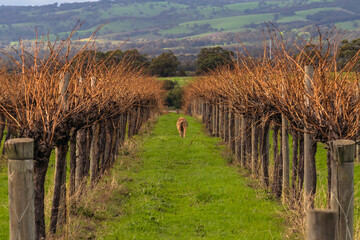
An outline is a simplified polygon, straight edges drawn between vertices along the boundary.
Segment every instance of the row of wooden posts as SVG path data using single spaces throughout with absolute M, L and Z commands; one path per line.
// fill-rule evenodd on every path
M 50 229 L 52 233 L 56 232 L 57 226 L 65 224 L 68 212 L 67 208 L 71 207 L 81 196 L 85 194 L 86 186 L 94 186 L 100 179 L 103 173 L 111 167 L 115 162 L 119 149 L 124 144 L 126 134 L 129 138 L 137 134 L 142 124 L 152 116 L 152 108 L 146 105 L 138 104 L 129 110 L 121 114 L 119 118 L 115 118 L 103 120 L 96 123 L 91 126 L 72 132 L 69 142 L 64 143 L 64 145 L 56 147 L 55 152 L 56 156 L 54 193 L 53 197 L 51 215 Z M 10 234 L 10 239 L 35 239 L 35 221 L 34 198 L 33 171 L 34 160 L 34 140 L 27 138 L 14 138 L 6 141 L 4 146 L 6 158 L 8 159 L 8 178 L 9 200 Z M 69 190 L 68 194 L 70 202 L 65 201 L 67 197 L 66 186 L 67 158 L 68 151 L 70 151 L 70 165 Z
M 348 240 L 353 239 L 353 215 L 354 193 L 354 174 L 355 142 L 351 140 L 338 140 L 330 142 L 329 154 L 331 154 L 331 172 L 328 178 L 331 182 L 331 189 L 328 189 L 329 210 L 314 209 L 314 204 L 316 189 L 316 175 L 315 156 L 317 144 L 307 130 L 299 131 L 290 128 L 288 122 L 284 117 L 269 119 L 263 119 L 259 116 L 247 116 L 240 114 L 232 104 L 221 99 L 211 102 L 200 99 L 194 99 L 187 109 L 189 115 L 200 116 L 209 133 L 213 136 L 222 138 L 228 145 L 240 166 L 247 169 L 253 174 L 260 175 L 263 187 L 270 188 L 277 197 L 281 197 L 284 204 L 289 206 L 292 202 L 301 200 L 299 196 L 303 196 L 303 205 L 306 212 L 307 230 L 307 239 L 315 240 Z M 273 151 L 274 169 L 272 181 L 269 174 L 270 152 L 270 144 L 269 135 L 271 126 L 273 130 Z M 289 132 L 291 133 L 293 141 L 292 169 L 290 168 L 289 147 Z M 305 80 L 311 76 L 312 69 L 307 67 Z M 278 138 L 280 132 L 281 146 L 279 153 Z M 292 173 L 292 181 L 290 184 L 290 173 Z

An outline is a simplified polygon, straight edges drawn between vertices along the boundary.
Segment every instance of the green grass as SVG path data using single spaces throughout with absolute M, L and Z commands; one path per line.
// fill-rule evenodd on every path
M 273 21 L 274 17 L 273 13 L 269 14 L 263 14 L 245 15 L 228 17 L 224 17 L 209 19 L 194 21 L 186 22 L 182 23 L 177 26 L 159 32 L 164 33 L 170 33 L 175 34 L 186 33 L 190 33 L 191 29 L 195 24 L 199 25 L 210 24 L 212 28 L 219 30 L 226 31 L 238 31 L 242 30 L 244 25 L 249 24 L 258 24 L 269 21 Z M 315 14 L 322 11 L 340 11 L 343 9 L 336 7 L 330 7 L 326 8 L 318 8 L 307 10 L 301 11 L 297 11 L 294 16 L 281 17 L 276 22 L 282 23 L 296 21 L 309 21 L 305 18 L 309 15 Z M 226 7 L 232 10 L 237 10 L 252 9 L 257 7 L 258 3 L 256 2 L 251 2 L 247 3 L 241 3 L 226 5 Z M 278 1 L 272 1 L 268 4 L 280 4 L 281 6 L 285 3 Z M 205 33 L 201 35 L 206 35 L 210 33 Z
M 162 81 L 165 80 L 169 80 L 178 82 L 181 87 L 184 86 L 191 81 L 192 81 L 193 78 L 191 77 L 160 77 L 162 78 L 157 78 Z
M 0 220 L 0 239 L 8 239 L 9 237 L 9 222 L 8 203 L 8 182 L 7 175 L 5 170 L 0 170 Z
M 190 33 L 193 31 L 185 25 L 183 25 L 179 26 L 181 25 L 174 27 L 164 30 L 158 31 L 162 34 L 177 34 L 186 33 Z
M 349 21 L 336 23 L 335 26 L 342 29 L 347 30 L 352 30 L 359 29 L 360 24 L 360 20 L 357 20 L 353 21 Z
M 299 21 L 307 21 L 309 20 L 305 18 L 309 15 L 317 14 L 316 13 L 324 11 L 339 11 L 343 10 L 343 9 L 336 7 L 329 7 L 327 8 L 317 8 L 308 10 L 300 11 L 296 11 L 294 16 L 279 17 L 281 18 L 276 22 L 282 23 L 286 22 Z
M 158 122 L 149 137 L 145 139 L 139 158 L 139 163 L 136 167 L 124 169 L 118 174 L 125 179 L 132 179 L 125 182 L 124 186 L 129 192 L 129 196 L 121 208 L 123 214 L 111 220 L 104 221 L 98 228 L 97 237 L 101 239 L 250 239 L 282 239 L 286 223 L 277 215 L 282 208 L 278 203 L 267 199 L 267 195 L 261 190 L 256 191 L 248 186 L 249 182 L 240 175 L 236 168 L 228 166 L 222 155 L 224 147 L 219 144 L 220 139 L 207 137 L 203 132 L 201 124 L 195 119 L 188 117 L 189 125 L 187 137 L 182 140 L 178 135 L 175 125 L 178 114 L 168 114 L 159 117 Z
M 246 9 L 251 10 L 255 9 L 259 7 L 259 2 L 257 1 L 250 1 L 252 2 L 248 2 L 229 4 L 225 5 L 225 7 L 231 10 L 236 10 L 244 12 Z M 281 7 L 282 7 L 288 4 L 288 2 L 282 1 L 266 1 L 266 4 L 269 5 L 277 5 Z
M 0 158 L 0 239 L 9 239 L 9 211 L 8 206 L 9 208 L 8 201 L 8 185 L 7 170 L 7 166 L 6 161 L 2 158 Z M 0 153 L 2 153 L 2 149 L 4 145 L 4 141 L 5 137 L 1 141 L 0 149 Z M 4 137 L 6 134 L 4 131 Z
M 240 3 L 228 4 L 224 6 L 228 8 L 228 9 L 235 10 L 243 11 L 247 9 L 254 9 L 258 8 L 259 4 L 258 2 L 246 2 L 244 3 Z
M 119 4 L 114 4 L 111 8 L 104 10 L 101 11 L 102 15 L 102 17 L 106 18 L 120 16 L 142 17 L 152 17 L 157 15 L 161 13 L 162 11 L 167 10 L 171 8 L 181 8 L 186 7 L 186 5 L 173 3 L 168 4 L 165 2 L 153 2 L 149 3 L 139 4 L 128 5 L 124 6 Z
M 308 0 L 309 4 L 311 2 L 324 2 L 324 0 Z M 336 0 L 327 0 L 327 2 L 333 2 Z
M 267 21 L 272 21 L 273 19 L 273 14 L 257 14 L 253 15 L 247 15 L 230 17 L 220 18 L 211 19 L 207 20 L 193 21 L 180 24 L 180 26 L 185 26 L 188 24 L 189 26 L 193 26 L 195 24 L 201 25 L 206 24 L 210 24 L 212 28 L 227 30 L 236 30 L 241 29 L 243 25 L 248 24 L 254 23 L 256 24 L 261 23 Z

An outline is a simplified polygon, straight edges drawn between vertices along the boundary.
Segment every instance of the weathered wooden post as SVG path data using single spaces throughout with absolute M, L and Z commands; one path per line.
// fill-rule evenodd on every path
M 207 102 L 208 119 L 207 129 L 208 129 L 210 135 L 212 136 L 213 128 L 213 105 L 209 102 Z
M 206 101 L 203 101 L 202 104 L 202 112 L 203 118 L 202 116 L 203 123 L 205 126 L 206 128 L 208 124 L 207 108 L 207 104 Z
M 86 157 L 88 156 L 87 151 L 88 151 L 87 146 L 87 131 L 89 131 L 85 128 L 81 128 L 83 129 L 78 130 L 76 136 L 76 158 L 75 185 L 75 189 L 78 194 L 78 198 L 79 197 L 83 194 L 84 188 L 86 184 L 86 180 L 87 172 L 86 174 L 87 165 L 87 161 L 91 161 Z M 79 80 L 79 85 L 83 84 L 82 83 L 82 77 L 80 77 Z
M 282 117 L 282 148 L 283 174 L 282 199 L 282 203 L 286 203 L 290 194 L 290 186 L 289 182 L 290 169 L 289 164 L 290 166 L 289 155 L 289 140 L 288 127 L 288 123 L 287 119 L 283 116 Z
M 9 139 L 4 145 L 6 158 L 8 159 L 8 181 L 9 201 L 10 239 L 13 240 L 24 239 L 35 240 L 35 224 L 34 201 L 33 169 L 34 147 L 34 143 L 33 139 L 25 138 Z
M 85 185 L 86 176 L 84 173 L 86 162 L 87 161 L 86 156 L 87 156 L 86 152 L 87 148 L 86 147 L 87 142 L 86 135 L 87 137 L 86 131 L 87 130 L 83 128 L 77 132 L 76 139 L 76 173 L 75 178 L 76 180 L 75 185 L 75 189 L 78 193 L 78 197 L 79 196 L 83 193 L 83 188 Z
M 308 130 L 306 126 L 305 125 L 304 142 L 304 206 L 306 210 L 309 207 L 313 207 L 314 205 L 314 190 L 312 186 L 313 179 L 311 178 L 313 177 L 311 173 L 312 173 L 311 152 L 312 141 L 311 136 L 308 132 Z M 308 108 L 308 111 L 310 111 L 310 101 L 308 96 L 311 96 L 313 91 L 312 86 L 312 82 L 314 71 L 314 70 L 313 66 L 305 66 L 305 90 L 307 95 L 305 95 L 305 103 Z
M 235 121 L 234 112 L 232 108 L 231 109 L 229 108 L 229 140 L 229 146 L 233 154 L 234 152 L 235 154 L 235 127 L 234 125 Z
M 332 210 L 328 210 L 308 209 L 306 212 L 306 230 L 307 240 L 336 240 L 336 227 L 337 217 L 336 219 L 337 214 L 336 211 Z
M 68 133 L 68 136 L 64 137 L 61 141 L 57 142 L 55 149 L 55 171 L 54 192 L 52 202 L 51 214 L 50 223 L 50 230 L 53 234 L 56 232 L 57 224 L 63 225 L 66 221 L 66 170 L 67 166 L 66 161 L 67 153 L 69 148 L 68 144 L 70 133 Z M 61 75 L 59 85 L 59 95 L 60 106 L 62 110 L 66 113 L 68 110 L 69 103 L 68 102 L 69 94 L 68 89 L 70 81 L 70 73 L 67 72 Z
M 207 104 L 206 101 L 203 101 L 203 113 L 202 111 L 203 118 L 202 116 L 203 123 L 206 128 L 208 127 L 208 121 L 207 110 L 208 112 L 207 108 Z
M 245 167 L 245 130 L 246 124 L 244 115 L 241 115 L 240 122 L 240 137 L 241 135 L 240 142 L 240 163 L 242 167 Z
M 360 148 L 359 141 L 360 139 L 357 139 L 358 144 L 356 144 L 355 155 L 355 159 L 357 163 L 360 163 Z M 358 82 L 357 86 L 358 88 L 356 90 L 356 97 L 359 98 L 360 96 L 360 92 L 359 94 L 360 88 L 360 83 Z
M 216 127 L 215 129 L 216 135 L 214 136 L 219 137 L 220 137 L 220 121 L 221 123 L 220 118 L 220 101 L 218 101 L 216 105 Z
M 258 159 L 258 133 L 257 135 L 258 129 L 258 118 L 255 116 L 253 116 L 252 124 L 251 129 L 251 171 L 254 175 L 255 174 L 257 173 Z
M 269 151 L 270 145 L 269 141 L 270 123 L 269 121 L 265 119 L 262 124 L 261 141 L 260 139 L 261 149 L 261 157 L 262 177 L 262 182 L 265 188 L 269 187 Z
M 91 128 L 92 128 L 92 133 L 93 133 L 90 146 L 90 181 L 92 185 L 95 183 L 98 176 L 98 163 L 99 155 L 97 151 L 97 142 L 99 141 L 100 131 L 100 123 L 94 123 Z M 91 79 L 91 88 L 95 90 L 96 84 L 96 77 L 93 76 Z
M 330 203 L 331 209 L 337 211 L 337 240 L 353 240 L 353 223 L 354 201 L 354 164 L 355 142 L 351 140 L 337 140 L 330 143 L 333 159 L 332 163 L 331 194 L 331 199 Z
M 240 139 L 241 135 L 240 130 L 240 116 L 237 112 L 235 115 L 235 147 L 235 154 L 237 162 L 240 163 Z
M 221 103 L 219 103 L 219 119 L 218 124 L 219 132 L 218 130 L 219 134 L 219 137 L 223 139 L 223 132 L 224 134 L 223 129 L 224 124 L 223 121 L 223 104 Z
M 212 136 L 216 136 L 217 120 L 217 106 L 216 102 L 213 102 L 212 107 Z
M 225 143 L 229 144 L 229 109 L 230 109 L 228 105 L 226 103 L 224 106 L 224 129 L 223 127 L 224 133 L 223 132 L 224 136 L 224 142 L 227 142 Z
M 290 178 L 289 176 L 290 174 L 289 146 L 289 140 L 288 125 L 288 121 L 282 113 L 282 145 L 281 143 L 282 148 L 283 174 L 283 179 L 282 184 L 283 182 L 282 191 L 282 201 L 284 205 L 288 200 L 288 198 L 290 194 Z M 284 85 L 282 86 L 283 98 L 285 98 L 285 87 Z M 283 78 L 283 82 L 284 84 L 284 80 Z

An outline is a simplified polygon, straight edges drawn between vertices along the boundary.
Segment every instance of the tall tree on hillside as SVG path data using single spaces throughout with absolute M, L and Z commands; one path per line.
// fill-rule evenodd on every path
M 110 51 L 106 52 L 105 57 L 110 58 L 109 60 L 115 64 L 117 64 L 124 60 L 127 62 L 131 63 L 131 67 L 138 69 L 137 68 L 147 67 L 149 64 L 148 58 L 145 54 L 141 54 L 137 49 L 131 49 L 123 52 L 120 50 Z
M 149 73 L 152 75 L 157 75 L 161 77 L 164 77 L 175 76 L 177 68 L 180 64 L 173 52 L 169 51 L 170 52 L 165 52 L 158 56 L 152 59 L 148 68 Z
M 196 64 L 196 74 L 199 75 L 208 72 L 209 70 L 213 70 L 220 66 L 228 65 L 232 65 L 233 64 L 233 60 L 234 52 L 226 50 L 221 47 L 215 47 L 211 48 L 203 48 L 198 55 L 198 56 Z
M 146 55 L 145 54 L 141 54 L 137 49 L 132 49 L 124 51 L 124 52 L 118 49 L 118 50 L 104 52 L 91 50 L 92 51 L 84 51 L 83 55 L 88 57 L 86 58 L 85 59 L 85 63 L 91 59 L 86 59 L 89 58 L 95 58 L 96 63 L 97 62 L 105 62 L 107 66 L 111 66 L 116 65 L 123 61 L 127 62 L 129 67 L 133 69 L 145 68 L 149 66 L 149 61 Z M 82 57 L 81 55 L 80 58 Z
M 339 50 L 338 61 L 339 67 L 342 68 L 348 64 L 351 60 L 360 50 L 360 38 L 350 41 L 350 42 L 347 40 L 346 39 L 342 41 L 341 46 Z M 360 71 L 360 62 L 355 63 L 355 64 L 353 69 L 356 71 Z

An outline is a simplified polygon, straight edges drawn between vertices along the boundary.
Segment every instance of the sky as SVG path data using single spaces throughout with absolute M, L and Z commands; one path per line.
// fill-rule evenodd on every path
M 99 0 L 0 0 L 0 5 L 7 5 L 20 6 L 39 5 L 43 5 L 56 3 L 56 2 L 60 4 L 60 3 L 64 3 L 81 2 L 97 1 Z

